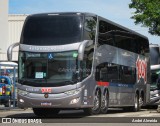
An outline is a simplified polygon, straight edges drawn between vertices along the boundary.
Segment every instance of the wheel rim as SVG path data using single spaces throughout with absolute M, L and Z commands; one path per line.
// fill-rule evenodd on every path
M 102 104 L 101 109 L 103 110 L 107 109 L 108 100 L 107 97 L 107 93 L 105 93 L 102 100 Z
M 95 111 L 99 108 L 100 104 L 100 100 L 99 96 L 100 98 L 99 91 L 96 91 L 96 93 L 94 99 L 94 105 L 93 110 Z
M 138 111 L 139 109 L 139 100 L 137 94 L 135 97 L 135 111 Z
M 143 104 L 143 99 L 140 95 L 139 102 L 140 108 Z

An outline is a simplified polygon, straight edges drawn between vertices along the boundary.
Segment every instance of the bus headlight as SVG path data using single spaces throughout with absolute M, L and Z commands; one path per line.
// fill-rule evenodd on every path
M 84 87 L 83 85 L 83 87 L 76 89 L 64 92 L 64 93 L 68 95 L 72 95 L 80 93 L 81 91 Z
M 24 103 L 24 100 L 23 99 L 19 99 L 20 104 L 21 103 Z
M 28 94 L 28 92 L 23 90 L 18 89 L 18 94 L 23 95 L 23 96 Z
M 70 101 L 70 104 L 75 104 L 79 102 L 80 98 L 78 98 L 80 97 L 76 98 Z

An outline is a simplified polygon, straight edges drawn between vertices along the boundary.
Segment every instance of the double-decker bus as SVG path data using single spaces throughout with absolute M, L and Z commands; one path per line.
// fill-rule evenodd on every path
M 151 89 L 150 96 L 151 101 L 153 101 L 154 103 L 151 102 L 150 105 L 157 105 L 159 104 L 160 96 L 160 46 L 156 44 L 150 44 L 150 53 L 151 69 L 151 86 L 150 91 Z
M 38 116 L 44 116 L 50 114 L 57 114 L 62 109 L 83 109 L 85 113 L 92 114 L 107 113 L 108 107 L 119 107 L 135 111 L 137 111 L 150 100 L 149 90 L 150 92 L 150 78 L 149 47 L 148 38 L 124 27 L 97 15 L 89 13 L 78 13 L 72 12 L 70 13 L 51 13 L 37 14 L 28 16 L 24 24 L 19 45 L 18 74 L 18 106 L 21 108 L 33 108 L 34 113 Z

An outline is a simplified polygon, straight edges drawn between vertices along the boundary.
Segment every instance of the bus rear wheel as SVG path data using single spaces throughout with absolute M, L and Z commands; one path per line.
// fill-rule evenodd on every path
M 99 114 L 101 109 L 101 95 L 100 90 L 96 90 L 94 97 L 94 106 L 91 108 L 86 108 L 84 109 L 84 113 L 87 115 Z
M 59 109 L 49 108 L 33 108 L 33 111 L 36 116 L 44 117 L 49 116 L 53 116 L 58 114 L 60 110 Z
M 140 110 L 144 103 L 144 95 L 142 93 L 139 98 L 139 110 Z
M 132 112 L 136 112 L 140 110 L 140 101 L 139 103 L 140 100 L 138 94 L 135 94 L 134 102 L 134 106 L 130 107 L 124 107 L 123 110 L 127 112 L 128 111 Z
M 137 93 L 136 92 L 134 101 L 134 105 L 135 106 L 131 107 L 131 111 L 132 111 L 136 112 L 140 110 L 139 97 Z
M 106 114 L 108 110 L 109 100 L 109 96 L 107 91 L 106 90 L 102 97 L 101 108 L 101 112 L 102 114 Z

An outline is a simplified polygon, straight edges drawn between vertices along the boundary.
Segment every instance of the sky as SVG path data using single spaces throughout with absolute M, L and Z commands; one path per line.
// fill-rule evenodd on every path
M 134 9 L 129 9 L 129 3 L 131 3 L 131 0 L 9 0 L 9 14 L 31 14 L 47 12 L 87 12 L 94 13 L 105 18 L 135 31 L 139 33 L 148 37 L 150 43 L 157 44 L 159 44 L 160 46 L 160 36 L 154 36 L 149 34 L 148 32 L 148 28 L 143 27 L 140 25 L 135 25 L 133 19 L 131 19 L 131 16 L 133 16 Z

